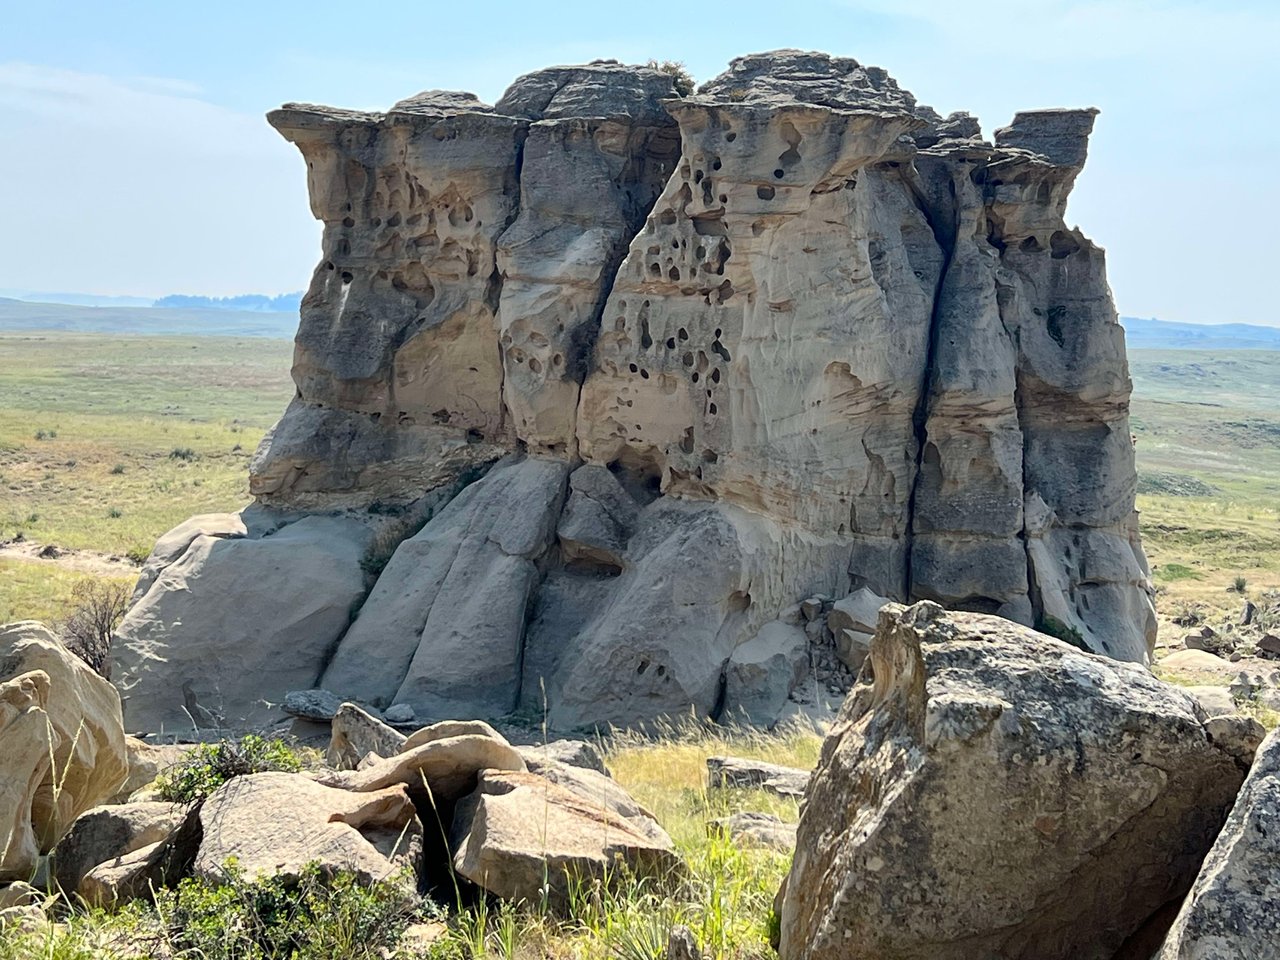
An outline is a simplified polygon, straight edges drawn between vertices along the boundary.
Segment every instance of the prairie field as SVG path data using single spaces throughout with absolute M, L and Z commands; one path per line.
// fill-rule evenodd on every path
M 129 577 L 128 565 L 92 563 L 97 557 L 140 561 L 160 534 L 194 513 L 235 510 L 247 502 L 247 466 L 256 446 L 294 392 L 288 373 L 293 346 L 286 340 L 247 337 L 150 336 L 25 331 L 0 335 L 0 540 L 54 546 L 70 554 L 57 560 L 37 560 L 0 547 L 0 621 L 31 617 L 49 619 L 63 614 L 73 583 L 85 576 Z M 1135 389 L 1131 416 L 1139 467 L 1139 510 L 1163 622 L 1192 602 L 1222 616 L 1240 608 L 1239 577 L 1253 598 L 1280 589 L 1280 352 L 1141 349 L 1129 352 Z
M 158 535 L 194 513 L 235 510 L 247 502 L 247 469 L 253 452 L 294 391 L 288 374 L 292 344 L 281 340 L 209 337 L 151 337 L 49 332 L 0 334 L 0 540 L 50 545 L 72 554 L 54 561 L 19 557 L 14 546 L 0 549 L 0 622 L 29 618 L 52 619 L 62 615 L 74 581 L 89 575 L 128 576 L 128 567 L 117 564 L 95 573 L 94 557 L 144 559 Z

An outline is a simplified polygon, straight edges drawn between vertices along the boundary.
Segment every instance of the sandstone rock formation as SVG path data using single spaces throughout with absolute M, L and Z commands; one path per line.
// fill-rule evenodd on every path
M 811 771 L 749 759 L 727 756 L 711 756 L 706 759 L 708 790 L 728 788 L 760 789 L 785 797 L 799 798 L 804 795 L 811 778 Z
M 358 793 L 324 786 L 298 774 L 262 773 L 230 779 L 205 801 L 199 815 L 203 834 L 193 868 L 196 876 L 215 882 L 225 879 L 230 861 L 248 880 L 278 876 L 299 876 L 310 864 L 320 864 L 325 871 L 347 870 L 366 882 L 389 879 L 406 867 L 417 872 L 422 853 L 422 826 L 403 786 Z
M 49 852 L 81 813 L 115 795 L 127 779 L 128 763 L 119 696 L 116 690 L 58 642 L 43 624 L 26 620 L 0 627 L 0 881 L 31 879 L 39 855 Z
M 56 846 L 53 855 L 53 874 L 59 888 L 69 897 L 75 894 L 85 876 L 96 866 L 164 841 L 177 829 L 186 818 L 186 812 L 182 807 L 163 802 L 154 801 L 96 807 L 82 814 Z
M 738 59 L 694 96 L 676 97 L 669 75 L 607 61 L 522 76 L 492 108 L 467 94 L 429 90 L 378 114 L 291 103 L 268 118 L 304 155 L 313 214 L 323 223 L 322 258 L 303 303 L 292 372 L 299 392 L 254 459 L 249 486 L 259 502 L 241 516 L 185 525 L 157 545 L 115 648 L 131 728 L 188 722 L 192 711 L 231 723 L 262 716 L 258 702 L 317 685 L 381 708 L 400 701 L 425 717 L 536 711 L 557 729 L 643 722 L 663 714 L 744 712 L 765 723 L 780 697 L 752 686 L 776 644 L 747 646 L 785 610 L 817 593 L 837 600 L 862 587 L 896 601 L 923 598 L 1037 625 L 1097 652 L 1145 663 L 1156 624 L 1133 511 L 1135 477 L 1127 416 L 1129 379 L 1101 251 L 1063 220 L 1068 196 L 1084 162 L 1094 110 L 1021 112 L 988 142 L 971 116 L 938 117 L 879 69 L 822 54 L 781 51 Z
M 656 839 L 612 811 L 532 773 L 489 770 L 482 772 L 475 792 L 461 801 L 455 816 L 452 841 L 456 872 L 502 899 L 538 903 L 544 897 L 552 909 L 562 910 L 567 905 L 571 883 L 576 879 L 612 882 L 618 880 L 617 862 L 625 862 L 632 877 L 661 880 L 681 866 L 668 838 Z
M 1280 733 L 1274 731 L 1263 744 L 1230 813 L 1170 931 L 1158 960 L 1224 960 L 1247 957 L 1259 960 L 1276 960 L 1280 955 L 1280 860 Z
M 404 746 L 407 737 L 352 703 L 342 703 L 332 719 L 330 742 L 326 752 L 326 762 L 336 770 L 354 770 L 367 755 L 372 754 L 385 758 L 399 752 Z
M 426 735 L 416 741 L 411 737 L 397 754 L 374 762 L 357 770 L 324 775 L 322 782 L 331 786 L 358 792 L 377 791 L 399 784 L 415 789 L 429 788 L 432 803 L 451 803 L 474 789 L 477 778 L 484 770 L 525 772 L 527 766 L 516 750 L 502 738 L 480 731 L 455 733 L 446 722 L 444 731 L 426 728 L 418 733 Z
M 1189 888 L 1245 774 L 1235 755 L 1215 743 L 1192 697 L 1155 679 L 1142 666 L 1112 661 L 991 616 L 947 612 L 923 601 L 912 607 L 886 606 L 871 648 L 875 681 L 857 685 L 827 739 L 800 817 L 796 855 L 781 898 L 781 960 L 1020 958 L 1075 960 L 1113 958 L 1129 936 Z

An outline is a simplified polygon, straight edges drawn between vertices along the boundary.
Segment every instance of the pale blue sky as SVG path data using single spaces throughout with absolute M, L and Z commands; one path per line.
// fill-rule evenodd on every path
M 467 89 L 492 102 L 515 75 L 543 66 L 598 58 L 683 60 L 699 81 L 715 76 L 734 55 L 788 46 L 827 51 L 885 67 L 901 84 L 944 113 L 963 108 L 977 114 L 987 135 L 1022 108 L 1093 105 L 1101 108 L 1088 167 L 1077 184 L 1068 217 L 1108 249 L 1111 281 L 1122 313 L 1183 321 L 1280 323 L 1274 303 L 1280 182 L 1274 171 L 1280 140 L 1274 105 L 1280 92 L 1280 3 L 1179 0 L 1039 0 L 987 5 L 931 0 L 737 0 L 731 3 L 644 3 L 324 2 L 113 3 L 6 0 L 0 22 L 0 287 L 120 295 L 275 293 L 304 288 L 318 253 L 318 229 L 307 209 L 302 161 L 264 122 L 263 113 L 289 99 L 378 109 L 424 88 Z

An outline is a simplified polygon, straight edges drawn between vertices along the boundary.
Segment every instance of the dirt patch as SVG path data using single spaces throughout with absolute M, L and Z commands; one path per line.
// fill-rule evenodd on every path
M 39 564 L 50 564 L 71 571 L 108 577 L 132 577 L 137 575 L 138 567 L 126 557 L 85 550 L 73 550 L 26 540 L 0 541 L 0 559 L 14 560 Z

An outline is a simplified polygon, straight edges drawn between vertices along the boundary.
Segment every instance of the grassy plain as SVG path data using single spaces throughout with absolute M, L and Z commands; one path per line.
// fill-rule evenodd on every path
M 288 374 L 292 346 L 286 341 L 247 338 L 106 336 L 97 334 L 0 334 L 0 540 L 23 539 L 68 549 L 143 559 L 158 535 L 192 514 L 236 509 L 247 501 L 247 467 L 255 448 L 293 393 Z M 0 553 L 0 622 L 29 617 L 52 618 L 60 612 L 75 580 L 87 574 L 63 564 L 17 560 Z
M 281 412 L 294 391 L 288 375 L 292 346 L 287 341 L 247 337 L 148 337 L 56 332 L 0 334 L 0 541 L 16 537 L 69 549 L 140 558 L 162 532 L 195 513 L 236 509 L 247 501 L 247 463 L 266 429 Z M 1133 350 L 1130 359 L 1135 387 L 1132 414 L 1140 474 L 1139 499 L 1144 537 L 1165 616 L 1198 602 L 1215 614 L 1239 609 L 1234 580 L 1243 576 L 1250 596 L 1280 588 L 1280 353 L 1256 351 Z M 58 564 L 17 561 L 0 554 L 0 619 L 54 616 L 63 606 L 78 573 Z
M 1130 419 L 1137 442 L 1141 521 L 1144 544 L 1152 564 L 1162 620 L 1192 604 L 1200 604 L 1210 617 L 1238 612 L 1242 599 L 1235 587 L 1236 577 L 1244 577 L 1246 593 L 1256 599 L 1280 588 L 1280 353 L 1261 351 L 1134 350 L 1129 357 L 1135 387 Z

